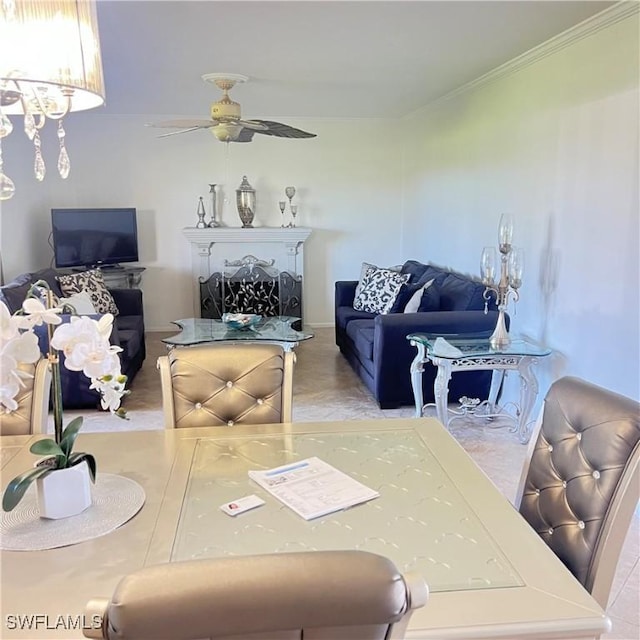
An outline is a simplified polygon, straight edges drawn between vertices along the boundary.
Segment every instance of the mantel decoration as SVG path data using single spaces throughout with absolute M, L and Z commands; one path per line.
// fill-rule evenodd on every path
M 122 349 L 109 343 L 114 317 L 106 313 L 97 320 L 86 316 L 72 316 L 69 323 L 62 323 L 60 313 L 74 312 L 68 305 L 58 306 L 46 281 L 38 281 L 31 287 L 20 311 L 12 316 L 4 304 L 0 302 L 0 409 L 10 412 L 18 408 L 15 398 L 28 375 L 18 367 L 22 363 L 35 363 L 42 357 L 34 327 L 46 325 L 49 344 L 47 357 L 51 373 L 51 388 L 55 437 L 40 439 L 29 448 L 32 453 L 47 456 L 10 482 L 4 492 L 2 504 L 4 511 L 11 511 L 18 504 L 33 481 L 37 482 L 38 504 L 41 517 L 56 519 L 76 515 L 92 504 L 88 477 L 95 483 L 96 461 L 90 453 L 74 452 L 73 447 L 83 421 L 83 417 L 75 417 L 64 429 L 60 369 L 61 364 L 60 351 L 64 354 L 64 366 L 71 371 L 82 371 L 91 381 L 91 388 L 100 392 L 102 408 L 124 418 L 127 414 L 120 406 L 122 397 L 129 392 L 125 390 L 126 377 L 121 374 L 118 354 Z
M 69 177 L 70 161 L 65 145 L 64 117 L 70 112 L 90 109 L 103 105 L 105 94 L 95 0 L 1 0 L 0 5 L 0 201 L 10 199 L 15 193 L 15 184 L 3 171 L 1 140 L 12 133 L 13 125 L 7 115 L 24 115 L 24 133 L 33 141 L 35 152 L 34 172 L 37 180 L 42 181 L 47 170 L 41 153 L 40 131 L 48 119 L 57 121 L 59 145 L 58 171 L 63 179 Z
M 256 205 L 256 193 L 248 181 L 246 174 L 242 179 L 240 186 L 236 190 L 236 200 L 238 212 L 241 220 L 243 228 L 251 228 L 253 227 L 252 223 L 254 218 Z
M 505 324 L 505 315 L 510 295 L 516 302 L 519 298 L 519 289 L 522 283 L 524 256 L 522 249 L 512 245 L 513 229 L 513 217 L 509 214 L 503 214 L 500 219 L 499 228 L 499 251 L 501 255 L 500 281 L 495 282 L 497 263 L 497 256 L 495 247 L 485 247 L 482 252 L 481 261 L 481 270 L 482 280 L 486 287 L 484 292 L 485 306 L 485 314 L 487 310 L 487 303 L 492 292 L 496 295 L 499 313 L 495 329 L 490 339 L 490 346 L 497 350 L 503 349 L 509 345 L 511 341 Z

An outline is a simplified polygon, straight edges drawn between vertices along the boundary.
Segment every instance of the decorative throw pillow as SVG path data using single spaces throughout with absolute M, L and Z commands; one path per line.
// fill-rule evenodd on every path
M 58 298 L 57 306 L 61 307 L 64 305 L 69 305 L 73 307 L 76 314 L 80 315 L 91 314 L 95 314 L 96 310 L 93 304 L 90 294 L 86 291 L 82 291 L 65 298 Z
M 433 284 L 434 280 L 433 278 L 426 283 L 418 288 L 413 294 L 409 300 L 406 304 L 404 308 L 404 313 L 414 313 L 418 312 L 421 302 L 423 295 L 428 288 Z
M 118 309 L 112 296 L 105 284 L 102 273 L 97 269 L 66 275 L 57 276 L 62 291 L 65 296 L 68 296 L 85 291 L 89 294 L 94 308 L 97 313 L 112 313 L 115 317 L 119 313 Z
M 361 271 L 358 283 L 355 290 L 354 299 L 358 298 L 362 289 L 363 281 L 367 273 L 371 269 L 381 269 L 376 265 L 369 263 L 363 262 L 361 266 Z M 402 265 L 398 265 L 386 268 L 390 271 L 400 272 L 402 268 Z
M 403 284 L 407 282 L 410 276 L 407 274 L 403 274 L 387 269 L 375 268 L 368 268 L 362 281 L 359 294 L 354 298 L 354 309 L 364 311 L 371 313 L 385 314 L 390 311 Z

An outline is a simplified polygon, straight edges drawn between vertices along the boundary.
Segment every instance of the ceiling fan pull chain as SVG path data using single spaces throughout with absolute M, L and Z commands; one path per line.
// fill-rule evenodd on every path
M 64 180 L 68 177 L 70 170 L 70 160 L 65 145 L 65 137 L 66 133 L 62 124 L 62 118 L 58 122 L 58 129 L 57 133 L 60 145 L 60 150 L 58 160 L 58 170 L 60 175 Z

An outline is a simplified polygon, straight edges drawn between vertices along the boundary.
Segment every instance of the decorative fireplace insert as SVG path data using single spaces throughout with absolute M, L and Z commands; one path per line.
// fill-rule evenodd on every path
M 290 316 L 302 318 L 302 277 L 274 268 L 274 260 L 267 261 L 261 260 L 249 254 L 240 260 L 224 261 L 225 271 L 212 273 L 208 278 L 199 278 L 200 289 L 201 317 L 219 319 L 225 313 L 254 313 L 269 317 L 278 316 Z M 231 266 L 235 269 L 225 269 Z

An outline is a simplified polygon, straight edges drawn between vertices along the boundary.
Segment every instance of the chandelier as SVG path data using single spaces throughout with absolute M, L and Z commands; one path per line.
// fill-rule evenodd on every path
M 58 171 L 63 180 L 69 175 L 70 163 L 65 144 L 65 132 L 62 119 L 70 112 L 94 108 L 103 105 L 105 94 L 97 20 L 94 0 L 0 0 L 0 200 L 7 200 L 15 194 L 15 183 L 4 173 L 2 155 L 2 139 L 14 131 L 9 115 L 24 115 L 24 131 L 35 147 L 34 173 L 37 180 L 43 181 L 46 171 L 41 151 L 40 132 L 48 119 L 56 121 L 59 144 Z

